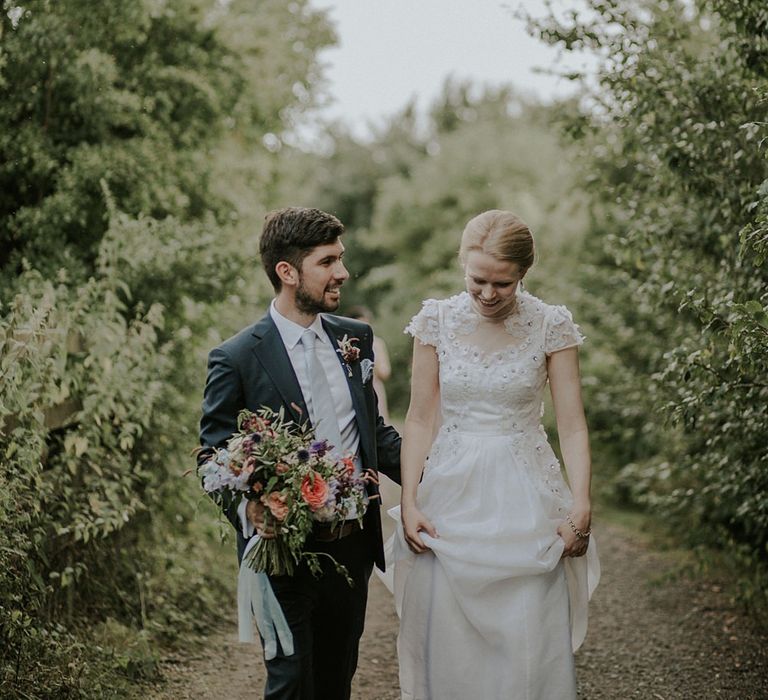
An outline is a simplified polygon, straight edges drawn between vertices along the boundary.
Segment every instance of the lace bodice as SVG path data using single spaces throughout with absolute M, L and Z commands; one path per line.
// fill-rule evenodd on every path
M 443 300 L 427 299 L 405 330 L 424 344 L 434 345 L 438 354 L 443 428 L 482 433 L 497 434 L 538 431 L 543 408 L 542 398 L 547 379 L 546 357 L 551 353 L 581 344 L 584 339 L 566 307 L 548 304 L 522 290 L 518 295 L 517 309 L 501 324 L 489 324 L 474 310 L 469 294 L 465 292 Z

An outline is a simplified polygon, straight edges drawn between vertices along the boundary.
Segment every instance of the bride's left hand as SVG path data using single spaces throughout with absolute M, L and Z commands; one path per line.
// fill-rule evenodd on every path
M 430 548 L 424 543 L 419 534 L 422 531 L 434 538 L 438 537 L 437 531 L 430 521 L 414 505 L 410 506 L 403 504 L 401 506 L 401 518 L 403 526 L 405 540 L 408 546 L 414 553 L 419 554 L 430 550 Z
M 559 526 L 557 530 L 558 534 L 564 542 L 564 548 L 562 557 L 580 557 L 586 554 L 589 542 L 589 536 L 585 537 L 579 537 L 573 529 L 570 522 L 566 518 Z M 589 513 L 573 513 L 570 517 L 575 527 L 582 532 L 589 532 L 590 528 L 591 517 Z

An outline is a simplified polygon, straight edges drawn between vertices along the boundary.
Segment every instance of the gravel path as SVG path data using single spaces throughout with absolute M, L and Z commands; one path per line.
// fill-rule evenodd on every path
M 583 700 L 707 700 L 711 699 L 746 700 L 768 699 L 768 633 L 759 631 L 750 619 L 731 604 L 716 581 L 693 580 L 679 574 L 679 554 L 655 551 L 621 525 L 596 526 L 603 572 L 602 581 L 592 601 L 588 638 L 577 656 L 579 683 Z M 163 660 L 164 682 L 148 695 L 149 700 L 242 700 L 260 699 L 265 675 L 259 647 L 237 644 L 234 619 L 227 628 L 211 636 L 205 643 L 205 651 Z M 390 594 L 374 575 L 371 584 L 367 623 L 361 646 L 360 663 L 354 683 L 354 700 L 394 700 L 399 699 L 395 645 L 398 624 Z

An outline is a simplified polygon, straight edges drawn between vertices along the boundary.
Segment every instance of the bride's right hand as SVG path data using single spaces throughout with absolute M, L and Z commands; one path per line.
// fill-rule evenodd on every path
M 401 518 L 404 530 L 405 539 L 407 544 L 412 551 L 417 554 L 428 551 L 430 548 L 425 545 L 419 534 L 422 530 L 434 538 L 438 537 L 437 531 L 429 520 L 413 505 L 409 506 L 405 505 L 401 505 Z

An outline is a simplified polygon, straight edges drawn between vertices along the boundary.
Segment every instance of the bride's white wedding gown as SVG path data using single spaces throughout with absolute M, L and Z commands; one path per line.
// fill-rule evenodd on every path
M 401 619 L 398 647 L 402 698 L 409 700 L 567 700 L 577 698 L 573 654 L 586 634 L 588 600 L 600 576 L 594 539 L 585 557 L 561 559 L 564 544 L 556 531 L 571 507 L 571 496 L 541 423 L 543 392 L 547 382 L 546 355 L 581 343 L 583 339 L 565 307 L 552 306 L 521 290 L 515 312 L 502 324 L 487 323 L 474 310 L 467 292 L 442 301 L 428 300 L 406 330 L 423 343 L 433 345 L 438 351 L 442 420 L 418 490 L 418 506 L 436 527 L 438 539 L 421 533 L 431 552 L 414 556 L 404 542 L 398 507 L 389 512 L 399 522 L 389 554 L 396 603 Z

